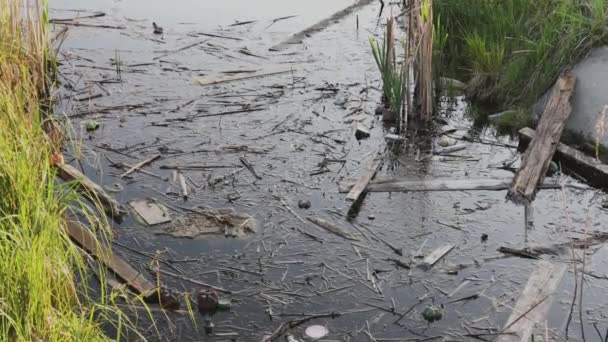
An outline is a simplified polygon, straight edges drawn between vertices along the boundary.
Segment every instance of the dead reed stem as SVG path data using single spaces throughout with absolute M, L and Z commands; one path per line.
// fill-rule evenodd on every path
M 431 121 L 433 110 L 433 66 L 433 21 L 432 0 L 409 0 L 409 9 L 406 13 L 408 25 L 407 26 L 407 40 L 405 44 L 406 61 L 405 68 L 408 73 L 404 88 L 409 86 L 409 72 L 413 73 L 414 81 L 414 98 L 410 100 L 410 91 L 404 91 L 407 115 L 408 117 L 419 119 L 423 121 Z

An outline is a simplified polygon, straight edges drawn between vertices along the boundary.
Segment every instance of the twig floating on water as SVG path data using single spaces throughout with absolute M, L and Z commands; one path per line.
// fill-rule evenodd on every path
M 123 178 L 144 166 L 160 158 L 162 156 L 159 154 L 157 154 L 135 165 L 121 175 L 120 178 Z

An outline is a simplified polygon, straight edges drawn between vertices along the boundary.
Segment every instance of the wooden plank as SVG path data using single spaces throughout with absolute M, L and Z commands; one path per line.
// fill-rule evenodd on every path
M 592 185 L 599 188 L 608 188 L 608 165 L 604 164 L 599 160 L 589 156 L 578 150 L 562 143 L 558 143 L 554 159 L 558 161 L 560 165 L 568 169 L 585 178 Z M 525 127 L 519 131 L 520 145 L 524 147 L 536 136 L 536 132 L 533 129 Z
M 479 178 L 473 179 L 441 179 L 419 180 L 395 179 L 387 179 L 372 181 L 368 184 L 366 191 L 371 192 L 398 192 L 421 191 L 456 191 L 479 190 L 493 191 L 506 190 L 510 188 L 512 180 L 507 178 L 503 179 Z M 348 180 L 339 184 L 339 192 L 344 193 L 349 192 L 355 184 L 355 180 Z M 562 186 L 554 180 L 548 180 L 539 186 L 539 188 L 546 189 L 557 189 Z
M 373 2 L 375 0 L 358 0 L 352 4 L 315 24 L 295 34 L 276 45 L 273 46 L 268 50 L 273 51 L 281 51 L 295 44 L 300 44 L 306 38 L 317 32 L 321 31 L 332 25 L 360 8 Z
M 521 166 L 514 176 L 512 184 L 507 196 L 507 198 L 518 204 L 529 203 L 534 200 L 536 193 L 538 184 L 542 183 L 558 144 L 565 125 L 565 121 L 569 117 L 572 110 L 570 100 L 574 91 L 576 80 L 576 76 L 570 72 L 566 72 L 560 76 L 553 88 L 537 128 L 537 133 L 531 142 L 522 158 Z
M 558 287 L 565 272 L 566 268 L 566 264 L 555 264 L 544 260 L 538 262 L 537 267 L 532 272 L 525 287 L 522 292 L 516 304 L 501 333 L 495 341 L 498 342 L 525 342 L 530 341 L 535 325 L 539 323 L 539 333 L 544 332 L 546 317 L 551 305 L 551 297 Z
M 171 221 L 171 218 L 166 210 L 165 210 L 155 201 L 151 199 L 137 199 L 129 202 L 129 206 L 144 220 L 146 224 L 150 225 L 154 225 L 169 222 Z
M 318 218 L 310 216 L 306 218 L 311 222 L 324 229 L 332 233 L 342 237 L 348 240 L 355 241 L 359 241 L 359 239 L 355 237 L 351 234 L 347 232 L 343 229 L 328 221 Z
M 157 287 L 154 283 L 150 281 L 142 274 L 134 269 L 125 261 L 113 253 L 111 249 L 103 246 L 99 244 L 94 234 L 88 229 L 77 222 L 66 220 L 68 234 L 74 241 L 89 253 L 94 256 L 123 280 L 134 290 L 139 294 L 153 298 L 157 293 Z
M 56 164 L 58 171 L 58 176 L 66 182 L 76 182 L 84 196 L 91 200 L 94 203 L 100 202 L 106 214 L 119 222 L 122 220 L 122 216 L 126 213 L 125 209 L 112 197 L 105 192 L 102 187 L 91 180 L 71 165 L 67 164 Z
M 364 175 L 360 177 L 356 184 L 351 188 L 346 198 L 349 201 L 356 202 L 364 191 L 366 190 L 368 184 L 372 179 L 375 175 L 382 162 L 382 159 L 379 152 L 367 165 L 364 170 Z
M 446 244 L 436 249 L 427 256 L 425 257 L 423 261 L 419 266 L 420 268 L 425 269 L 429 269 L 436 263 L 451 251 L 455 246 L 456 245 L 450 244 Z
M 280 74 L 290 72 L 295 68 L 291 65 L 274 65 L 272 66 L 267 66 L 261 69 L 253 70 L 244 70 L 241 72 L 231 72 L 229 73 L 221 72 L 193 78 L 200 85 L 209 85 L 233 81 Z

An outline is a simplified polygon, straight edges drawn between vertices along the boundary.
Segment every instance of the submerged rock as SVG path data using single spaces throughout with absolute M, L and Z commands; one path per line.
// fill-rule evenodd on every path
M 298 207 L 301 209 L 309 209 L 311 206 L 311 202 L 307 200 L 299 200 L 298 203 Z

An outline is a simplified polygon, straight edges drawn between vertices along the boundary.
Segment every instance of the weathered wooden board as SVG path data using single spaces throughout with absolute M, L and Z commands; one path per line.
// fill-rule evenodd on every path
M 423 259 L 423 261 L 419 266 L 420 268 L 425 269 L 429 269 L 436 263 L 451 251 L 455 246 L 456 245 L 451 244 L 448 244 L 441 246 L 436 249 Z
M 554 159 L 558 161 L 565 168 L 573 171 L 587 180 L 594 186 L 600 188 L 604 188 L 608 187 L 608 165 L 604 164 L 599 160 L 589 156 L 580 151 L 565 144 L 558 143 Z M 524 147 L 536 136 L 536 132 L 532 129 L 527 127 L 519 130 L 520 144 Z
M 397 192 L 420 191 L 451 191 L 482 190 L 493 191 L 509 189 L 512 181 L 511 179 L 501 179 L 480 178 L 476 179 L 441 179 L 419 180 L 391 179 L 387 179 L 372 181 L 368 184 L 366 191 L 371 192 Z M 348 180 L 339 184 L 339 192 L 344 193 L 349 192 L 355 184 L 355 180 Z M 555 180 L 550 180 L 543 183 L 539 188 L 548 189 L 556 189 L 561 187 Z
M 358 180 L 350 190 L 346 198 L 349 201 L 356 202 L 364 191 L 365 191 L 369 183 L 373 178 L 376 174 L 378 169 L 382 162 L 382 158 L 379 152 L 366 166 L 364 169 L 364 173 Z
M 128 203 L 131 208 L 144 220 L 146 224 L 151 225 L 155 225 L 170 222 L 171 218 L 167 211 L 152 199 L 135 199 Z
M 559 285 L 565 272 L 566 268 L 566 264 L 555 264 L 544 260 L 538 262 L 537 267 L 532 272 L 525 287 L 522 292 L 515 306 L 502 331 L 502 334 L 497 337 L 496 342 L 525 342 L 530 341 L 535 325 L 539 323 L 540 333 L 544 332 L 546 316 L 551 305 L 551 297 Z
M 243 70 L 243 72 L 219 73 L 215 73 L 193 78 L 200 85 L 209 85 L 232 81 L 241 80 L 265 76 L 270 76 L 290 72 L 295 68 L 291 65 L 275 65 L 273 66 L 267 66 L 260 69 L 252 70 Z
M 508 191 L 507 198 L 518 204 L 529 203 L 534 200 L 536 193 L 538 184 L 542 183 L 558 144 L 565 125 L 565 121 L 570 115 L 572 108 L 570 101 L 576 84 L 576 76 L 570 72 L 566 72 L 560 76 L 553 88 L 537 128 L 537 132 L 523 156 L 521 165 L 514 177 L 510 190 Z
M 91 180 L 71 165 L 67 164 L 56 164 L 58 171 L 58 176 L 66 182 L 76 182 L 85 197 L 89 198 L 92 202 L 97 203 L 97 200 L 102 205 L 105 212 L 107 214 L 111 217 L 120 222 L 123 216 L 126 212 L 122 206 L 112 197 L 105 192 L 102 187 Z
M 134 269 L 126 262 L 118 256 L 113 253 L 111 249 L 102 246 L 98 242 L 94 234 L 89 230 L 81 225 L 80 223 L 68 220 L 66 222 L 69 236 L 79 245 L 89 253 L 94 256 L 110 269 L 118 276 L 125 281 L 127 285 L 138 293 L 148 297 L 155 296 L 157 287 L 154 283 L 150 281 L 142 274 Z

